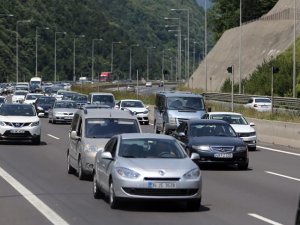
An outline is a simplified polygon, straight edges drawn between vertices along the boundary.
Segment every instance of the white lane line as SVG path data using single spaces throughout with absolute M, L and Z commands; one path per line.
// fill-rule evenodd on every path
M 266 173 L 274 175 L 281 177 L 282 177 L 293 180 L 298 181 L 300 182 L 300 179 L 288 176 L 276 173 L 269 171 L 265 171 Z
M 264 217 L 257 214 L 252 213 L 248 213 L 248 215 L 256 218 L 270 224 L 275 225 L 282 225 L 282 224 L 269 219 Z
M 48 136 L 58 140 L 61 139 L 57 137 L 50 134 L 47 134 Z
M 49 207 L 42 201 L 31 192 L 24 186 L 13 177 L 0 167 L 0 176 L 13 187 L 17 191 L 42 214 L 48 219 L 51 223 L 61 225 L 68 225 L 68 223 L 63 219 Z
M 298 156 L 300 157 L 300 154 L 298 153 L 291 152 L 279 150 L 266 147 L 260 146 L 256 146 L 259 148 L 266 150 L 277 152 L 287 154 Z

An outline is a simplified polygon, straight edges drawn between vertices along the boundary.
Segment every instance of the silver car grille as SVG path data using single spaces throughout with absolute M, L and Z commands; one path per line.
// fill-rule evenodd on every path
M 62 114 L 68 116 L 69 115 L 73 115 L 73 113 L 64 113 Z
M 225 153 L 229 152 L 233 152 L 234 148 L 234 146 L 211 146 L 211 149 L 214 151 Z

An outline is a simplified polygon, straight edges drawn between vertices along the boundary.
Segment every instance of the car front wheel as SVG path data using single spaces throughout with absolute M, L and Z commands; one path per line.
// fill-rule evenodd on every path
M 244 163 L 239 163 L 238 165 L 238 169 L 241 170 L 247 170 L 248 168 L 248 162 L 242 162 Z
M 94 171 L 93 178 L 93 195 L 95 199 L 99 199 L 105 196 L 103 194 L 99 187 L 96 177 L 96 173 Z
M 75 169 L 71 166 L 70 161 L 70 156 L 68 152 L 67 157 L 67 170 L 68 174 L 74 174 L 75 173 Z
M 196 211 L 200 209 L 201 203 L 201 197 L 200 199 L 196 199 L 188 200 L 187 203 L 187 209 L 192 211 Z
M 119 200 L 115 195 L 113 182 L 111 180 L 109 188 L 109 201 L 111 209 L 116 209 L 118 208 L 120 203 L 119 204 Z
M 32 139 L 32 143 L 35 145 L 40 145 L 41 139 L 40 135 L 37 136 Z

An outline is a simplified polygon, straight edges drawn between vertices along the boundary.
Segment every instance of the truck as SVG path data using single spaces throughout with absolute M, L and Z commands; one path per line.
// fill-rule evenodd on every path
M 111 72 L 101 72 L 100 77 L 99 78 L 100 82 L 107 82 L 112 81 L 112 76 Z
M 30 80 L 29 84 L 30 86 L 30 92 L 34 93 L 37 92 L 41 92 L 42 90 L 42 78 L 40 77 L 32 77 Z

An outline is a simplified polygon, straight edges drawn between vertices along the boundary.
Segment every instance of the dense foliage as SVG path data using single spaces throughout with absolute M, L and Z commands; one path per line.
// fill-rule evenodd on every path
M 54 80 L 54 48 L 55 32 L 67 32 L 67 34 L 57 33 L 57 80 L 73 80 L 73 53 L 74 40 L 76 36 L 76 77 L 85 76 L 91 78 L 92 50 L 92 40 L 102 38 L 104 41 L 95 41 L 95 63 L 94 70 L 96 74 L 102 71 L 111 71 L 111 48 L 113 41 L 119 41 L 123 43 L 114 45 L 114 59 L 113 70 L 115 75 L 122 79 L 129 79 L 129 50 L 131 45 L 139 43 L 139 47 L 132 48 L 132 78 L 135 79 L 136 70 L 139 70 L 139 77 L 146 77 L 146 63 L 147 47 L 153 46 L 157 48 L 149 50 L 150 60 L 150 79 L 157 79 L 161 78 L 162 50 L 165 49 L 165 67 L 170 71 L 170 57 L 175 63 L 177 44 L 177 37 L 164 26 L 168 24 L 178 24 L 173 20 L 164 21 L 164 17 L 180 17 L 182 26 L 182 34 L 187 34 L 187 11 L 179 11 L 171 12 L 171 8 L 189 9 L 190 17 L 190 52 L 192 57 L 193 41 L 202 42 L 203 38 L 203 9 L 197 5 L 196 0 L 157 0 L 153 1 L 145 0 L 53 0 L 49 1 L 41 0 L 2 0 L 0 7 L 0 81 L 16 81 L 16 27 L 18 23 L 19 51 L 19 81 L 26 80 L 35 75 L 35 43 L 36 29 L 38 34 L 38 74 L 45 80 Z M 204 48 L 196 47 L 196 57 Z M 21 22 L 19 21 L 31 19 L 30 23 Z M 13 13 L 14 17 L 8 17 L 4 15 Z M 82 34 L 86 35 L 82 39 L 77 36 Z M 42 29 L 49 26 L 50 30 Z M 169 79 L 174 77 L 166 77 Z

